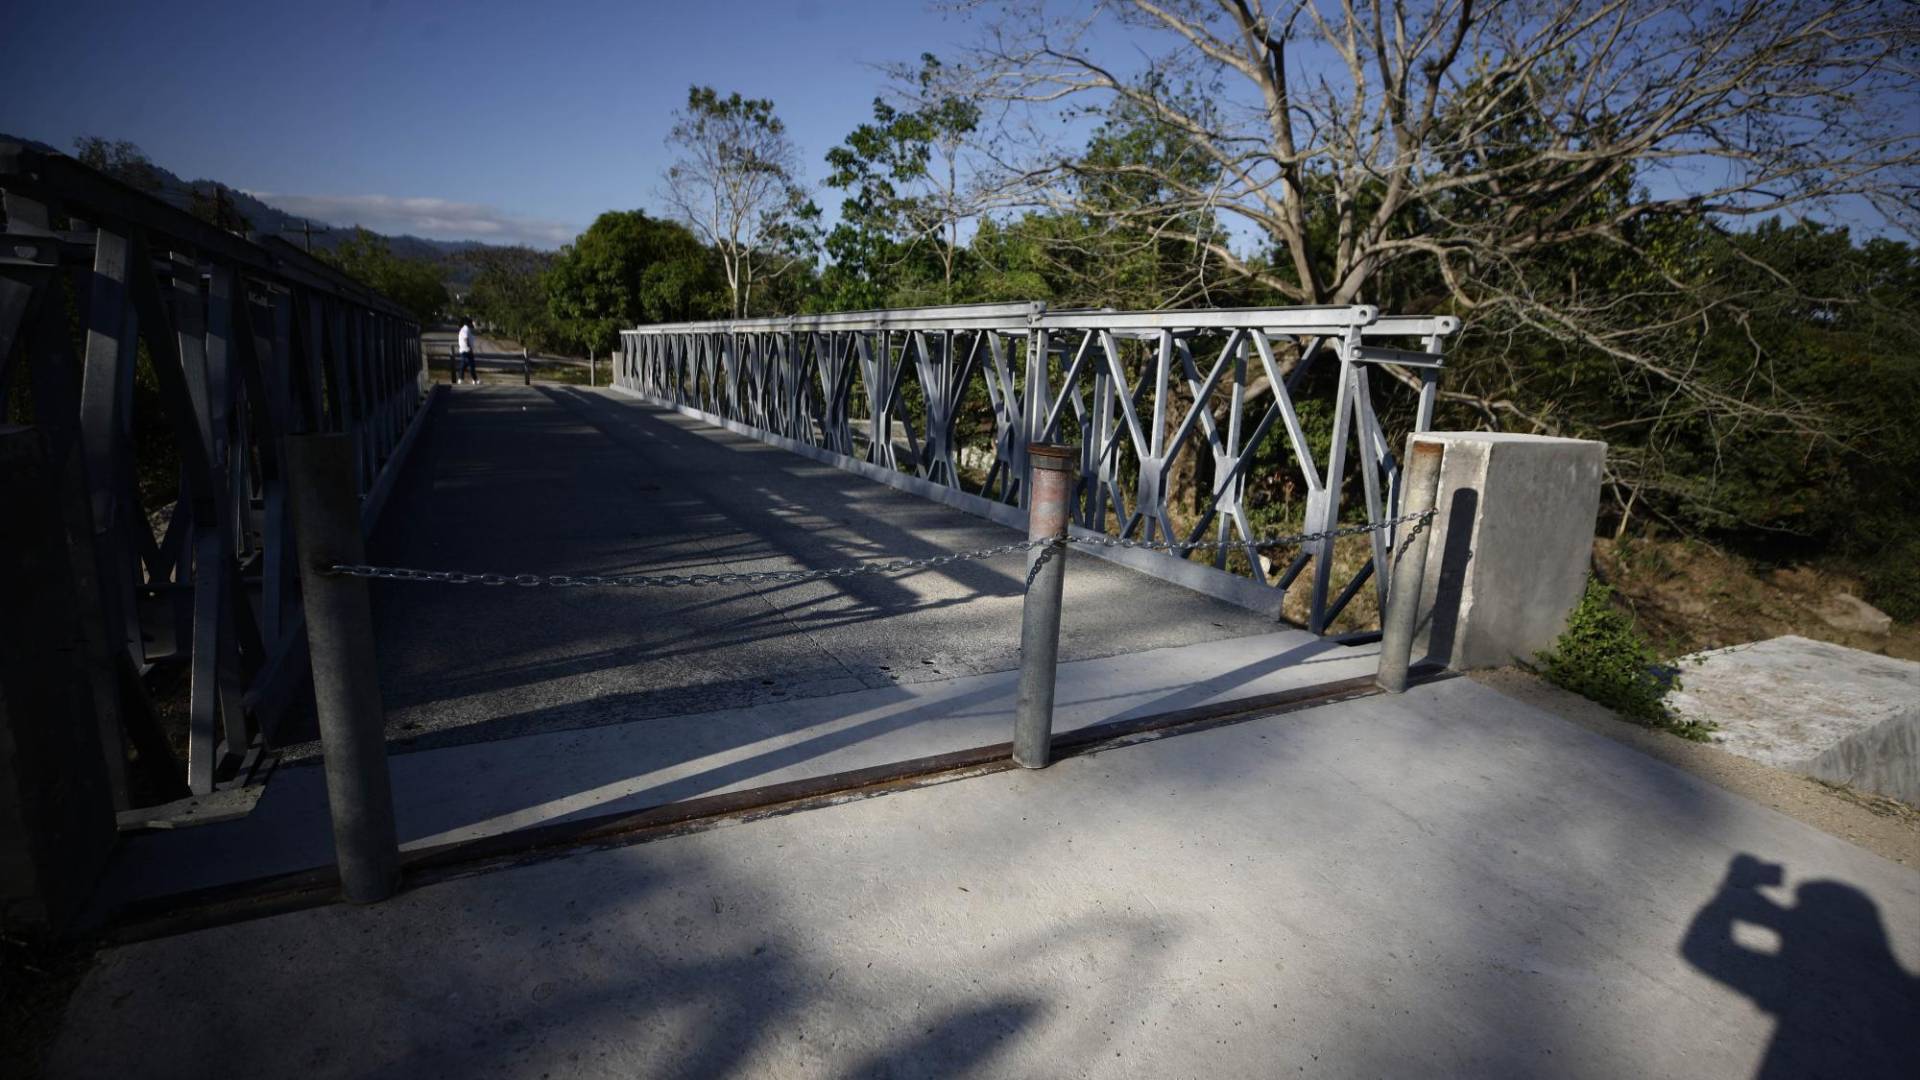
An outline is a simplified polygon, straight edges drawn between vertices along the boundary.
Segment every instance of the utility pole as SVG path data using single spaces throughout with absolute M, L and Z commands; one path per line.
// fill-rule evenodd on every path
M 330 227 L 323 225 L 317 225 L 309 219 L 301 218 L 299 226 L 282 226 L 283 231 L 303 233 L 305 249 L 308 254 L 312 254 L 312 237 L 315 232 L 326 232 L 331 231 Z

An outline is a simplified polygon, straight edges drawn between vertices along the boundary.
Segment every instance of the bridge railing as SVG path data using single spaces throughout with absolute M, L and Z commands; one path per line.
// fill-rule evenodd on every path
M 1178 579 L 1280 615 L 1287 591 L 1303 584 L 1308 629 L 1323 633 L 1370 581 L 1384 610 L 1391 529 L 1369 534 L 1370 554 L 1337 578 L 1333 538 L 1309 544 L 1285 565 L 1269 565 L 1255 548 L 1254 500 L 1300 495 L 1302 529 L 1332 531 L 1351 515 L 1376 524 L 1398 516 L 1401 472 L 1378 400 L 1400 392 L 1390 420 L 1404 430 L 1428 431 L 1454 318 L 1389 316 L 1368 305 L 1153 312 L 1050 310 L 1041 303 L 1021 302 L 646 326 L 623 332 L 614 385 L 664 404 L 940 486 L 977 511 L 1026 506 L 1030 482 L 1029 444 L 1077 444 L 1081 455 L 1071 514 L 1075 529 L 1151 541 L 1247 540 L 1214 553 L 1211 568 L 1180 566 Z
M 476 369 L 493 368 L 521 374 L 524 385 L 532 385 L 535 370 L 541 367 L 584 368 L 588 370 L 590 385 L 597 369 L 593 361 L 568 357 L 538 354 L 523 348 L 519 352 L 475 351 L 472 355 Z M 449 383 L 453 382 L 460 356 L 455 345 L 449 343 L 443 351 L 449 368 Z
M 142 761 L 172 760 L 141 677 L 160 664 L 187 668 L 187 782 L 199 794 L 243 768 L 288 707 L 306 661 L 282 440 L 294 432 L 348 432 L 354 437 L 357 486 L 372 520 L 427 387 L 416 320 L 408 311 L 281 240 L 242 238 L 64 156 L 0 142 L 0 182 L 6 218 L 0 244 L 0 409 L 6 421 L 40 429 L 51 461 L 76 463 L 71 473 L 84 493 L 70 530 L 76 573 L 98 586 L 83 590 L 84 618 L 105 647 L 91 659 L 95 709 L 119 806 L 128 805 L 126 742 L 132 740 Z M 60 514 L 53 506 L 0 511 Z

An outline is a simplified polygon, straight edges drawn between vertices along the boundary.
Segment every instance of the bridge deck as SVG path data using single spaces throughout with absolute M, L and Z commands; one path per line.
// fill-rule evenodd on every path
M 897 575 L 802 584 L 659 589 L 534 589 L 382 583 L 375 588 L 376 624 L 391 737 L 423 747 L 730 708 L 1007 670 L 1017 666 L 1023 560 L 1013 556 Z M 545 573 L 697 572 L 807 568 L 938 554 L 1020 539 L 1003 527 L 630 399 L 576 387 L 459 387 L 443 397 L 413 453 L 369 553 L 377 561 L 410 566 Z M 1061 650 L 1065 661 L 1277 631 L 1271 620 L 1100 560 L 1079 558 L 1069 570 Z
M 1024 562 L 1018 555 L 897 575 L 802 584 L 654 589 L 557 589 L 380 582 L 374 590 L 377 645 L 392 745 L 396 814 L 404 847 L 413 849 L 993 745 L 1011 738 Z M 485 385 L 444 394 L 413 452 L 369 552 L 376 562 L 426 568 L 598 574 L 824 567 L 990 546 L 1018 537 L 1003 527 L 630 399 L 574 387 Z M 1077 558 L 1068 573 L 1056 731 L 1237 701 L 1372 673 L 1375 649 L 1344 647 L 1100 559 Z M 325 866 L 332 858 L 324 789 L 309 742 L 294 745 L 255 809 L 241 820 L 129 837 L 106 877 L 104 907 Z

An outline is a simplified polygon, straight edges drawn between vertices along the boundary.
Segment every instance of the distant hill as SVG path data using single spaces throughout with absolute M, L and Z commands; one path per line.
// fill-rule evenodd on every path
M 198 196 L 202 201 L 214 199 L 216 191 L 224 187 L 227 199 L 255 233 L 277 235 L 303 247 L 308 242 L 304 230 L 307 219 L 285 212 L 248 193 L 212 179 L 186 180 L 162 166 L 151 164 L 152 174 L 160 184 L 155 197 L 184 210 L 191 210 Z M 441 265 L 450 288 L 470 284 L 475 271 L 469 261 L 457 257 L 469 251 L 496 246 L 477 241 L 447 241 L 408 235 L 375 234 L 385 239 L 391 252 L 397 257 Z M 311 237 L 312 249 L 317 253 L 332 250 L 352 235 L 353 227 L 318 221 L 313 224 L 329 226 L 328 232 L 314 231 Z M 0 140 L 19 142 L 44 152 L 66 154 L 72 153 L 36 140 L 0 133 Z

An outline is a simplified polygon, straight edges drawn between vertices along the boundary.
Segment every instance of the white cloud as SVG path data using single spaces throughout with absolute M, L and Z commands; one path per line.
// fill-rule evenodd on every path
M 581 230 L 576 226 L 561 222 L 512 215 L 486 205 L 425 197 L 400 197 L 384 195 L 320 196 L 248 192 L 268 204 L 295 215 L 341 227 L 361 226 L 388 235 L 408 234 L 442 240 L 477 240 L 495 244 L 522 244 L 549 250 L 572 241 Z

